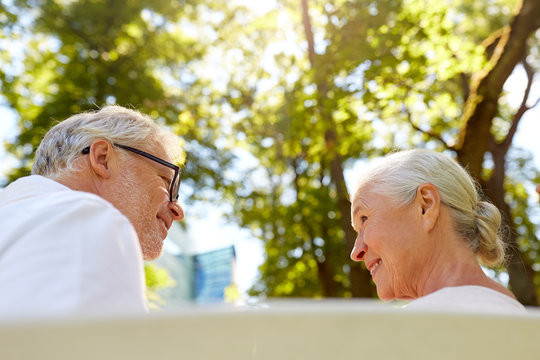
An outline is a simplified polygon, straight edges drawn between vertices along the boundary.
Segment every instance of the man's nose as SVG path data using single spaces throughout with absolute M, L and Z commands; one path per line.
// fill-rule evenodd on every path
M 358 236 L 355 241 L 355 243 L 350 256 L 351 260 L 355 261 L 356 262 L 365 261 L 365 256 L 367 252 L 367 246 L 360 237 L 361 236 Z
M 173 202 L 169 202 L 168 207 L 169 210 L 173 216 L 173 218 L 172 216 L 173 221 L 179 221 L 183 219 L 184 217 L 184 212 L 178 201 L 171 201 Z

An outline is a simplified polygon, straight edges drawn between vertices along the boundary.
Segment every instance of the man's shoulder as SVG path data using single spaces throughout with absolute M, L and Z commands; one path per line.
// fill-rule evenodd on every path
M 114 223 L 119 226 L 130 224 L 129 220 L 115 207 L 108 201 L 95 194 L 81 191 L 69 190 L 71 191 L 60 192 L 48 198 L 43 199 L 43 206 L 55 212 L 63 213 L 68 217 L 72 217 L 74 221 L 81 221 L 86 222 L 97 221 L 101 224 Z
M 101 197 L 95 194 L 71 189 L 53 180 L 41 176 L 31 175 L 17 180 L 4 189 L 1 196 L 0 207 L 12 215 L 18 213 L 26 217 L 39 216 L 41 217 L 54 214 L 77 215 L 81 215 L 87 219 L 94 216 L 98 216 L 102 218 L 116 218 L 128 221 L 126 217 L 108 201 Z

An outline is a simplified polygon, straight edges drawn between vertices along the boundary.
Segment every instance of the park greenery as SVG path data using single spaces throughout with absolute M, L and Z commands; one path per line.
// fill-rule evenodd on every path
M 17 113 L 19 134 L 6 148 L 21 162 L 9 175 L 10 181 L 27 174 L 40 138 L 54 123 L 75 113 L 114 103 L 139 109 L 172 129 L 185 140 L 186 160 L 183 175 L 188 203 L 204 201 L 230 210 L 227 216 L 265 243 L 265 260 L 260 269 L 260 279 L 249 292 L 254 296 L 281 297 L 372 297 L 376 294 L 364 267 L 348 259 L 356 235 L 351 227 L 349 190 L 344 174 L 354 166 L 398 148 L 428 148 L 447 153 L 469 169 L 490 200 L 500 208 L 506 219 L 510 255 L 506 266 L 494 270 L 494 276 L 508 274 L 510 287 L 522 303 L 537 306 L 540 293 L 540 244 L 538 240 L 539 206 L 530 202 L 530 187 L 540 182 L 540 174 L 529 153 L 512 142 L 522 117 L 539 102 L 530 94 L 536 72 L 540 71 L 540 2 L 536 0 L 441 0 L 279 0 L 266 2 L 171 0 L 1 0 L 0 5 L 0 80 L 2 104 Z M 502 85 L 515 70 L 525 74 L 518 107 L 512 104 Z

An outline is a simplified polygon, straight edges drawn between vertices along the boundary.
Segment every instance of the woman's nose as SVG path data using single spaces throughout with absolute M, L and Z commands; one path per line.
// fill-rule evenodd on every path
M 184 217 L 184 213 L 182 208 L 178 202 L 179 201 L 171 201 L 173 202 L 169 202 L 168 207 L 172 215 L 173 221 L 179 221 L 183 219 Z
M 361 237 L 357 237 L 353 248 L 351 252 L 350 259 L 356 262 L 365 261 L 365 255 L 367 251 L 367 245 L 359 238 Z

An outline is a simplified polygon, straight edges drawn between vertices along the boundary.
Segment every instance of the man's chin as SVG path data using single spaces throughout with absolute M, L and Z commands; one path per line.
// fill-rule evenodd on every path
M 161 256 L 163 252 L 162 250 L 158 252 L 154 252 L 154 251 L 150 253 L 148 252 L 144 252 L 143 255 L 143 259 L 146 261 L 150 261 L 155 260 Z
M 149 261 L 154 260 L 158 258 L 162 255 L 163 251 L 163 240 L 157 236 L 152 239 L 148 241 L 141 244 L 142 253 L 144 261 Z

